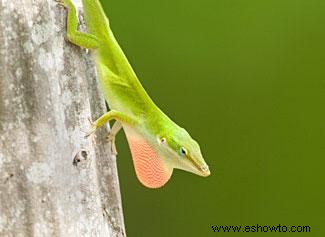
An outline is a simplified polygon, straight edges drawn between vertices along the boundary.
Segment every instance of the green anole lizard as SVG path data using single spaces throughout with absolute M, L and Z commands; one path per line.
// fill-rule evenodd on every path
M 112 152 L 116 154 L 115 141 L 115 136 L 122 127 L 124 130 L 129 144 L 137 177 L 142 184 L 149 188 L 158 188 L 164 185 L 170 178 L 174 168 L 183 170 L 194 173 L 201 176 L 209 176 L 210 172 L 208 167 L 202 156 L 198 143 L 189 135 L 187 131 L 176 124 L 155 105 L 142 86 L 123 52 L 117 42 L 111 30 L 109 23 L 101 6 L 99 0 L 83 0 L 84 16 L 88 32 L 81 32 L 77 30 L 78 24 L 77 12 L 72 0 L 55 0 L 68 9 L 67 30 L 67 39 L 72 43 L 81 47 L 93 50 L 95 55 L 96 67 L 99 75 L 101 87 L 106 100 L 111 110 L 92 123 L 92 128 L 88 135 L 93 133 L 104 124 L 111 120 L 116 120 L 108 136 L 112 148 Z

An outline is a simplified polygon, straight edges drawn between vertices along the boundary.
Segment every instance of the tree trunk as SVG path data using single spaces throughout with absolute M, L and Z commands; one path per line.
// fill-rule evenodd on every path
M 18 1 L 0 0 L 0 202 L 0 236 L 41 236 L 92 236 L 125 236 L 120 194 L 115 157 L 110 154 L 110 147 L 104 138 L 108 129 L 100 129 L 92 139 L 84 139 L 85 133 L 90 127 L 87 117 L 97 118 L 105 112 L 105 103 L 99 90 L 94 65 L 90 53 L 65 41 L 66 23 L 66 11 L 53 0 L 30 0 Z

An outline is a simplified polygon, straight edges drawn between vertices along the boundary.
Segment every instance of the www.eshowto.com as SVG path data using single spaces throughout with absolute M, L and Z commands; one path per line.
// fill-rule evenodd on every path
M 304 226 L 299 225 L 297 226 L 294 225 L 290 226 L 282 225 L 280 224 L 276 226 L 272 225 L 262 225 L 256 224 L 258 225 L 248 225 L 244 226 L 228 225 L 212 226 L 213 233 L 214 232 L 221 232 L 225 233 L 230 232 L 255 232 L 264 233 L 268 232 L 281 233 L 281 232 L 286 233 L 288 232 L 307 233 L 311 232 L 311 228 L 308 225 Z

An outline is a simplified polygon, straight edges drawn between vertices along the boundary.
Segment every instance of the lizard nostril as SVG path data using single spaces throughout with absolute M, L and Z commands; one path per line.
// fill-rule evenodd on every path
M 210 171 L 208 166 L 206 165 L 200 167 L 201 171 L 206 175 L 204 176 L 209 176 L 210 175 Z

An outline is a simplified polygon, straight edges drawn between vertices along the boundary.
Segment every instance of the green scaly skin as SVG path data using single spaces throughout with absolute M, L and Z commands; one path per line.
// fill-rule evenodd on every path
M 76 10 L 71 0 L 56 0 L 68 9 L 67 32 L 67 37 L 70 42 L 84 48 L 92 49 L 94 52 L 102 90 L 111 110 L 93 123 L 92 129 L 88 135 L 92 134 L 95 130 L 111 120 L 116 120 L 111 131 L 110 138 L 112 142 L 112 148 L 115 152 L 115 147 L 114 143 L 116 133 L 122 128 L 130 128 L 138 134 L 146 139 L 157 151 L 161 155 L 164 162 L 175 168 L 182 169 L 202 176 L 206 176 L 210 175 L 210 171 L 201 154 L 200 148 L 196 141 L 192 139 L 185 129 L 181 128 L 160 110 L 151 99 L 142 86 L 123 52 L 117 42 L 112 32 L 107 18 L 98 0 L 83 0 L 84 17 L 87 25 L 88 33 L 81 32 L 77 31 L 78 21 Z M 161 145 L 161 140 L 168 145 Z

